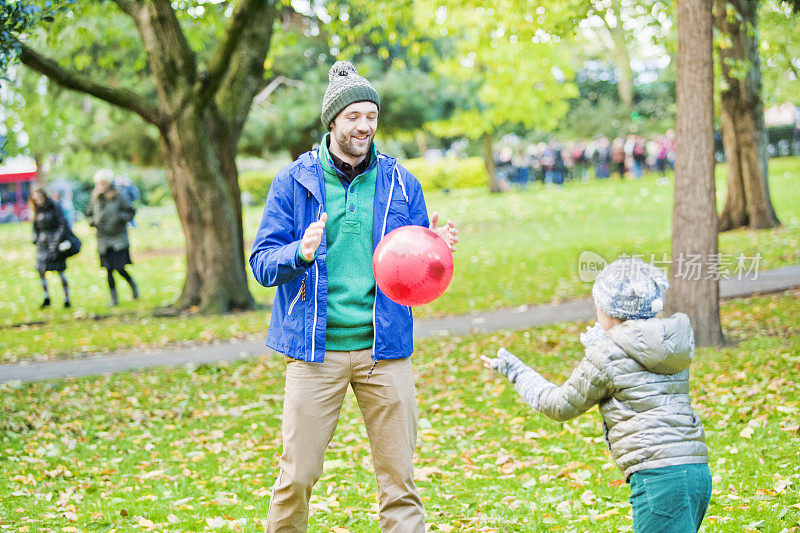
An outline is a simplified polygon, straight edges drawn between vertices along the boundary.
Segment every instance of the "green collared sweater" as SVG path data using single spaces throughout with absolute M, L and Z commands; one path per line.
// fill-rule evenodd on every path
M 326 349 L 340 351 L 365 349 L 372 346 L 374 333 L 373 314 L 375 295 L 375 281 L 372 267 L 373 249 L 373 211 L 377 171 L 377 153 L 373 143 L 371 149 L 370 162 L 366 171 L 358 176 L 345 188 L 327 150 L 329 134 L 325 134 L 320 146 L 319 157 L 324 172 L 327 220 L 326 226 L 327 264 L 328 277 Z

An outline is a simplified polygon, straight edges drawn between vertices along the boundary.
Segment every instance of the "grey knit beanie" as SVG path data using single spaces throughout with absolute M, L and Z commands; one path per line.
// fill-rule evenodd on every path
M 660 269 L 637 258 L 622 258 L 616 260 L 605 267 L 597 276 L 592 291 L 595 302 L 600 309 L 611 317 L 625 320 L 630 319 L 642 319 L 651 318 L 664 308 L 664 293 L 669 285 L 666 275 Z
M 358 74 L 355 68 L 349 61 L 338 61 L 329 69 L 329 84 L 325 93 L 322 105 L 321 120 L 325 128 L 329 127 L 339 113 L 348 106 L 354 103 L 365 101 L 374 102 L 380 110 L 380 100 L 378 94 L 368 80 Z

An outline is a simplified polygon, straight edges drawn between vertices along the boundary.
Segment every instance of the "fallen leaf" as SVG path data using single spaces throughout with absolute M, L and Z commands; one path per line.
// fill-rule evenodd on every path
M 439 468 L 432 466 L 427 467 L 423 467 L 415 470 L 414 475 L 414 481 L 429 481 L 429 477 L 433 475 L 443 475 L 443 472 Z

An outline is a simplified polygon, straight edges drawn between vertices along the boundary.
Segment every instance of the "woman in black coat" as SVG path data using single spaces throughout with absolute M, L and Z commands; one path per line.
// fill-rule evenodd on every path
M 36 266 L 44 293 L 44 300 L 40 307 L 44 308 L 51 304 L 45 273 L 49 271 L 58 271 L 64 292 L 64 307 L 69 309 L 70 305 L 68 282 L 65 275 L 66 261 L 58 246 L 66 237 L 69 231 L 69 227 L 61 209 L 50 197 L 40 185 L 33 185 L 30 198 L 33 211 L 33 242 L 36 246 Z

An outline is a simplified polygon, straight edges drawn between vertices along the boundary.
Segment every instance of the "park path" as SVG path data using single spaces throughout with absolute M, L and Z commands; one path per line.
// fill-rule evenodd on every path
M 260 342 L 234 342 L 179 348 L 167 348 L 143 351 L 136 350 L 71 359 L 42 362 L 26 362 L 0 365 L 0 383 L 11 381 L 35 381 L 59 378 L 98 375 L 150 367 L 195 365 L 252 358 L 271 352 Z M 555 303 L 440 318 L 415 321 L 414 335 L 417 339 L 431 337 L 487 332 L 505 329 L 520 329 L 563 322 L 590 320 L 594 315 L 594 305 L 590 297 L 563 303 Z M 800 265 L 759 272 L 756 278 L 720 280 L 721 298 L 734 298 L 786 290 L 800 286 Z

